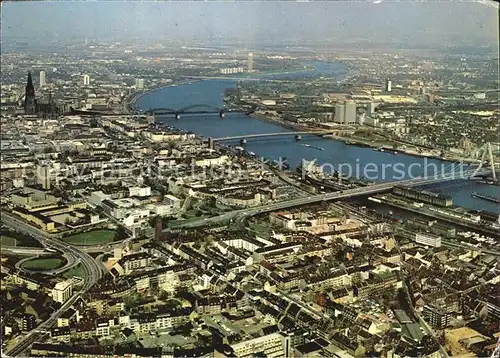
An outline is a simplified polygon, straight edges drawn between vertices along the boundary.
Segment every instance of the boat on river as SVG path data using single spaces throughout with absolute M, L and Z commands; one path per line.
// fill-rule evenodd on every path
M 482 194 L 475 192 L 471 193 L 471 195 L 472 197 L 488 201 L 500 204 L 500 199 L 492 196 Z

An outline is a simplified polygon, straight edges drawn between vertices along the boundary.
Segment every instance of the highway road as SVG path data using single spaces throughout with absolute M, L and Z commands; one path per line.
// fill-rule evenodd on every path
M 43 248 L 38 248 L 19 246 L 10 246 L 2 245 L 1 250 L 5 253 L 9 253 L 22 256 L 40 256 L 47 255 L 52 254 Z
M 7 357 L 14 357 L 20 355 L 29 348 L 31 344 L 42 339 L 47 335 L 46 331 L 56 324 L 58 317 L 69 308 L 81 295 L 87 291 L 102 277 L 103 273 L 101 266 L 89 255 L 78 248 L 60 240 L 48 237 L 47 233 L 30 225 L 23 221 L 5 212 L 1 212 L 1 219 L 3 224 L 15 230 L 26 234 L 41 242 L 45 247 L 50 247 L 73 256 L 80 261 L 84 269 L 85 275 L 83 287 L 80 291 L 75 292 L 71 298 L 62 305 L 60 309 L 55 312 L 45 321 L 40 324 L 35 331 L 30 332 L 27 336 L 23 337 L 17 344 L 8 351 L 4 352 Z
M 341 191 L 307 196 L 257 207 L 253 208 L 236 210 L 217 216 L 188 222 L 189 223 L 181 223 L 172 228 L 191 228 L 224 222 L 231 221 L 238 218 L 247 217 L 279 210 L 310 204 L 318 203 L 327 201 L 336 200 L 358 196 L 367 195 L 389 191 L 396 185 L 415 186 L 426 185 L 458 179 L 459 177 L 455 177 L 449 174 L 436 178 L 419 178 L 374 184 L 374 185 L 364 187 L 349 189 Z M 463 172 L 463 179 L 475 174 L 473 170 Z M 489 173 L 489 171 L 479 173 L 475 173 L 477 175 L 483 175 Z M 165 229 L 164 232 L 170 231 L 170 229 Z

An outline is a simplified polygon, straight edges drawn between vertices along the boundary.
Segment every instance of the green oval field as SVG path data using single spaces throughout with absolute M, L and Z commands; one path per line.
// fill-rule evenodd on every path
M 64 266 L 67 262 L 66 258 L 52 257 L 44 258 L 43 256 L 38 258 L 34 258 L 26 261 L 20 266 L 24 269 L 30 270 L 41 271 L 56 269 Z

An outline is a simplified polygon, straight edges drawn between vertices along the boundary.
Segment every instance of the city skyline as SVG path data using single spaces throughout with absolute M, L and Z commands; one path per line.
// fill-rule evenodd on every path
M 278 43 L 292 41 L 308 41 L 330 42 L 342 44 L 354 41 L 381 43 L 394 46 L 409 43 L 416 45 L 446 45 L 469 44 L 497 46 L 498 16 L 496 9 L 477 2 L 429 2 L 423 3 L 401 2 L 331 2 L 303 3 L 247 2 L 221 3 L 213 2 L 101 2 L 6 2 L 2 3 L 2 36 L 4 42 L 19 39 L 53 42 L 79 38 L 130 40 L 154 42 L 163 41 L 183 41 L 217 43 L 237 41 L 249 46 L 261 43 Z M 31 16 L 34 11 L 38 16 Z
M 150 357 L 284 358 L 347 357 L 405 358 L 492 357 L 500 355 L 500 171 L 498 7 L 478 3 L 386 1 L 302 2 L 76 2 L 2 2 L 2 56 L 0 118 L 2 128 L 0 192 L 1 203 L 0 355 L 8 357 L 70 357 L 77 358 Z

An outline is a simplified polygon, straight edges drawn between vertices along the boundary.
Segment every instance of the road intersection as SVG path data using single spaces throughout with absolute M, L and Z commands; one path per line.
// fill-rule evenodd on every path
M 89 255 L 85 252 L 74 246 L 55 238 L 51 238 L 43 231 L 34 227 L 23 221 L 7 213 L 2 212 L 1 217 L 3 224 L 11 228 L 24 233 L 39 241 L 44 246 L 59 250 L 72 256 L 82 264 L 85 274 L 83 287 L 79 290 L 45 321 L 38 326 L 37 329 L 21 339 L 17 344 L 6 352 L 4 352 L 7 357 L 14 357 L 20 355 L 33 343 L 42 339 L 47 334 L 46 331 L 56 324 L 58 318 L 69 308 L 86 292 L 102 277 L 103 271 L 100 265 Z

